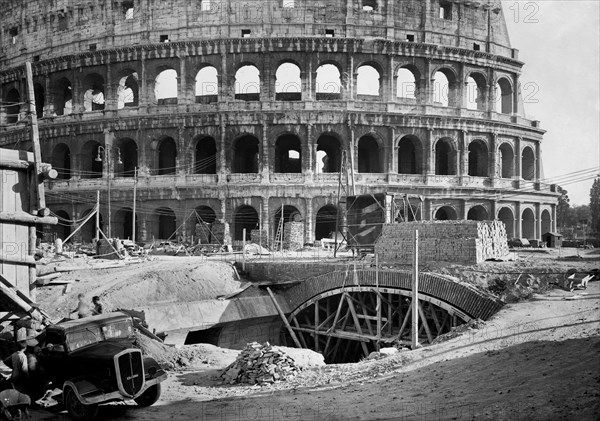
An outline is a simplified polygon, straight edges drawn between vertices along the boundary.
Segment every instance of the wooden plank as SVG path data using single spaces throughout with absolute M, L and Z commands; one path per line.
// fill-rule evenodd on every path
M 290 334 L 290 335 L 294 341 L 294 342 L 298 348 L 302 348 L 301 344 L 300 343 L 286 317 L 273 294 L 270 288 L 271 287 L 266 287 L 267 290 L 278 312 Z
M 31 225 L 29 224 L 57 224 L 59 220 L 55 217 L 40 217 L 36 216 L 17 210 L 10 212 L 0 212 L 0 222 L 6 222 Z
M 346 293 L 344 293 L 344 300 L 345 298 L 350 309 L 355 326 L 358 333 L 362 336 L 363 334 L 362 329 L 360 325 L 359 319 L 357 317 L 356 311 L 354 307 L 353 300 L 349 299 Z M 363 350 L 365 357 L 369 355 L 368 349 L 365 343 L 361 342 Z
M 429 341 L 429 343 L 433 343 L 433 336 L 430 330 L 427 319 L 425 315 L 422 307 L 420 301 L 418 304 L 418 312 L 422 321 L 423 325 Z
M 339 316 L 344 301 L 342 298 L 344 297 L 340 297 L 340 300 L 337 308 L 336 311 L 332 326 L 328 329 L 327 333 L 329 333 L 335 330 L 335 326 L 337 323 Z M 331 337 L 329 334 L 324 351 L 326 354 L 330 344 Z

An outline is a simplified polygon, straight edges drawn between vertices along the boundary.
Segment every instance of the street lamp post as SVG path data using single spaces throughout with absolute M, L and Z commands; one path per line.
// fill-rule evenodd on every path
M 106 160 L 107 168 L 107 186 L 108 208 L 108 220 L 107 237 L 112 239 L 111 234 L 111 183 L 112 174 L 111 159 L 111 150 L 103 146 L 99 146 L 98 149 L 97 156 L 95 159 L 96 162 L 102 162 L 102 158 L 101 153 L 105 156 Z M 118 155 L 118 159 L 117 163 L 122 164 L 120 150 L 119 148 L 116 148 Z

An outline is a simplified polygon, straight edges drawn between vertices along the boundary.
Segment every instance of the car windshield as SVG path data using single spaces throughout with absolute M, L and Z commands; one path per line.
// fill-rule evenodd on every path
M 93 325 L 85 326 L 68 333 L 67 338 L 67 343 L 70 351 L 74 351 L 83 347 L 106 340 L 117 339 L 125 339 L 131 337 L 133 334 L 133 328 L 130 320 L 123 320 L 101 325 Z

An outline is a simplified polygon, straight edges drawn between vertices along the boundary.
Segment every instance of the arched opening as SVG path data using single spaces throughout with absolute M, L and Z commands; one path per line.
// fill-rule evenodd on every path
M 158 147 L 157 151 L 158 157 L 158 175 L 176 174 L 177 147 L 174 140 L 168 137 L 161 140 Z
M 178 73 L 173 69 L 167 69 L 160 72 L 157 76 L 155 80 L 154 92 L 158 105 L 172 105 L 177 104 L 178 90 Z
M 138 151 L 136 142 L 131 139 L 126 138 L 118 141 L 116 150 L 113 150 L 113 166 L 116 176 L 121 177 L 134 177 L 136 169 L 138 165 Z
M 91 243 L 96 236 L 96 218 L 94 215 L 89 221 L 84 224 L 80 231 L 81 233 L 81 241 L 84 243 Z M 100 229 L 104 231 L 104 223 L 102 215 L 100 213 L 99 218 L 99 223 Z M 81 218 L 86 218 L 92 211 L 92 209 L 89 209 L 83 212 Z
M 535 239 L 535 219 L 534 212 L 528 208 L 522 211 L 522 227 L 521 231 L 522 233 L 522 237 L 528 239 Z
M 283 224 L 281 227 L 282 230 L 283 248 L 296 248 L 301 247 L 304 243 L 304 234 L 299 238 L 298 233 L 288 232 L 287 233 L 285 225 L 291 222 L 299 222 L 302 220 L 302 216 L 300 212 L 295 206 L 285 205 L 283 208 Z M 282 207 L 278 205 L 274 217 L 274 224 L 273 237 L 275 237 L 278 230 L 279 230 L 282 216 Z
M 70 150 L 68 146 L 64 143 L 60 143 L 53 149 L 52 156 L 52 167 L 58 172 L 57 179 L 71 179 L 71 161 Z
M 216 215 L 213 209 L 208 206 L 202 205 L 195 208 L 195 214 L 192 218 L 188 218 L 191 224 L 189 231 L 193 234 L 197 244 L 212 244 L 217 241 L 213 236 L 211 230 L 211 225 L 216 219 Z
M 43 117 L 43 113 L 45 102 L 45 92 L 43 87 L 39 83 L 35 83 L 34 86 L 34 93 L 36 113 L 37 118 L 41 118 Z
M 529 147 L 524 147 L 522 154 L 522 178 L 525 180 L 534 180 L 536 176 L 535 169 L 535 158 L 533 150 Z
M 505 224 L 506 230 L 507 238 L 510 239 L 515 237 L 514 224 L 514 215 L 512 210 L 508 207 L 504 207 L 499 210 L 498 215 L 498 219 Z
M 67 212 L 63 210 L 59 210 L 53 214 L 57 217 L 58 221 L 57 225 L 51 227 L 51 231 L 55 235 L 53 239 L 59 238 L 64 241 L 72 232 L 72 222 L 71 218 Z
M 341 80 L 341 73 L 339 68 L 332 64 L 323 64 L 317 68 L 316 75 L 316 100 L 335 100 L 341 98 L 341 89 L 342 85 Z
M 328 238 L 333 233 L 335 233 L 336 227 L 337 212 L 337 208 L 333 205 L 329 204 L 324 206 L 319 209 L 316 216 L 315 229 L 315 240 L 318 241 L 324 238 Z
M 100 148 L 101 144 L 96 141 L 88 141 L 83 146 L 81 152 L 81 178 L 93 179 L 93 178 L 102 178 L 103 162 L 101 157 Z M 101 159 L 98 159 L 99 155 Z
M 363 173 L 383 173 L 382 169 L 380 165 L 380 154 L 379 145 L 376 139 L 370 135 L 365 135 L 359 139 L 358 146 L 358 172 Z
M 539 234 L 542 235 L 552 231 L 552 222 L 550 212 L 547 210 L 543 210 L 541 214 L 541 228 L 542 232 Z
M 133 210 L 127 206 L 126 208 L 122 208 L 117 211 L 113 219 L 112 227 L 111 227 L 113 236 L 123 239 L 133 239 Z M 138 226 L 139 216 L 136 214 L 136 233 L 139 233 Z
M 443 206 L 437 210 L 434 216 L 435 221 L 436 220 L 456 220 L 457 218 L 457 214 L 454 208 L 450 206 Z
M 338 139 L 332 135 L 324 134 L 319 137 L 317 144 L 317 159 L 316 166 L 317 172 L 326 173 L 339 172 L 341 163 L 341 145 Z
M 235 75 L 235 99 L 247 101 L 260 101 L 260 71 L 255 65 L 244 65 L 238 69 Z
M 83 102 L 85 112 L 103 110 L 105 107 L 104 80 L 102 76 L 96 73 L 87 75 L 84 79 L 84 95 Z
M 472 176 L 485 177 L 488 175 L 488 153 L 487 146 L 482 140 L 476 140 L 469 143 L 468 150 L 468 175 Z
M 362 0 L 362 10 L 370 12 L 378 10 L 378 5 L 377 0 Z
M 206 66 L 201 69 L 198 72 L 195 79 L 195 93 L 196 103 L 201 103 L 205 104 L 217 102 L 218 100 L 218 73 L 216 68 L 212 66 Z
M 378 70 L 370 65 L 363 65 L 357 68 L 357 85 L 356 90 L 358 95 L 380 96 L 380 80 L 381 76 Z
M 287 62 L 280 65 L 276 72 L 275 92 L 276 91 L 275 99 L 285 101 L 300 101 L 302 97 L 301 69 L 295 64 Z
M 455 160 L 456 151 L 454 150 L 452 140 L 448 138 L 442 138 L 437 141 L 435 147 L 435 174 L 440 175 L 456 175 L 456 158 Z
M 156 240 L 166 240 L 172 238 L 177 228 L 176 223 L 176 218 L 175 214 L 173 210 L 167 207 L 162 207 L 155 210 L 154 215 L 158 223 L 155 229 L 157 236 Z
M 448 69 L 441 69 L 435 72 L 433 80 L 434 90 L 434 104 L 441 106 L 455 106 L 455 86 L 456 86 L 454 74 Z
M 216 174 L 217 149 L 215 140 L 211 137 L 204 137 L 197 141 L 195 148 L 194 174 Z
M 243 230 L 246 229 L 246 236 L 245 240 L 251 240 L 251 230 L 258 229 L 259 221 L 259 217 L 257 212 L 252 206 L 245 205 L 238 207 L 234 214 L 233 232 L 235 241 L 243 241 Z
M 6 119 L 7 124 L 13 124 L 19 122 L 20 112 L 20 103 L 21 101 L 19 92 L 15 89 L 10 89 L 6 95 L 6 104 L 7 102 L 6 111 L 7 114 Z
M 405 67 L 398 69 L 397 76 L 397 90 L 396 95 L 398 98 L 411 99 L 416 99 L 417 87 L 416 81 L 417 79 L 416 75 L 412 71 Z
M 137 72 L 133 72 L 128 75 L 121 78 L 117 90 L 117 108 L 122 109 L 126 107 L 137 107 L 139 104 L 139 91 L 138 76 Z
M 501 178 L 512 178 L 514 175 L 514 155 L 513 150 L 511 145 L 507 143 L 503 143 L 499 148 L 500 153 L 501 157 L 500 162 L 501 160 Z
M 68 115 L 72 113 L 72 85 L 70 81 L 66 78 L 60 78 L 56 83 L 54 90 L 54 94 L 55 102 L 54 104 L 55 110 L 54 110 L 57 116 Z
M 484 206 L 478 205 L 469 209 L 468 213 L 467 214 L 467 220 L 482 221 L 487 220 L 488 218 L 488 213 Z
M 422 171 L 421 159 L 422 149 L 420 140 L 415 135 L 407 135 L 402 137 L 398 144 L 398 174 L 420 174 Z
M 300 139 L 296 136 L 291 134 L 286 134 L 279 137 L 276 142 L 275 151 L 275 173 L 302 173 L 301 146 Z
M 467 79 L 466 88 L 466 105 L 467 109 L 476 110 L 486 110 L 486 101 L 485 97 L 486 89 L 486 82 L 485 78 L 482 74 L 478 73 L 471 73 Z
M 244 135 L 234 141 L 233 148 L 232 173 L 258 173 L 259 165 L 259 142 L 257 138 L 251 135 Z
M 495 98 L 496 110 L 498 113 L 511 114 L 513 111 L 513 92 L 511 84 L 506 78 L 501 78 L 496 82 L 495 93 L 496 97 Z

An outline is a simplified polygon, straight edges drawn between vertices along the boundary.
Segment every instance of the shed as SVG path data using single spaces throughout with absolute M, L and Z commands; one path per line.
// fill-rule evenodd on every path
M 548 248 L 553 248 L 560 247 L 562 244 L 562 235 L 558 233 L 550 232 L 546 232 L 546 233 L 542 235 L 542 239 Z

